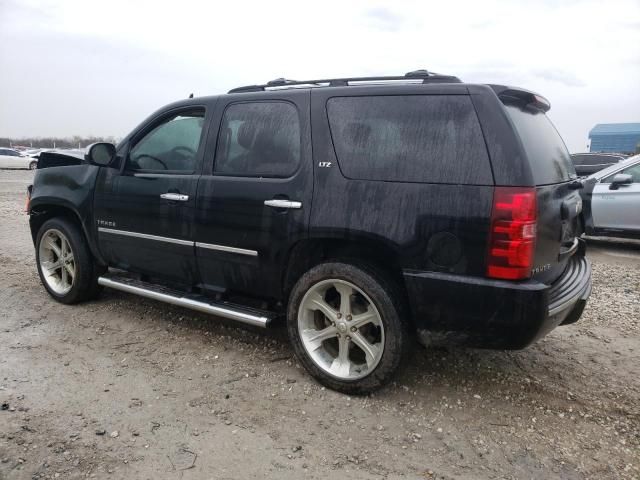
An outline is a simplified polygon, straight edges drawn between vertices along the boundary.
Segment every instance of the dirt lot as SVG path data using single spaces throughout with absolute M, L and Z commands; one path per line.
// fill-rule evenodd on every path
M 413 478 L 464 479 L 502 478 L 627 479 L 640 478 L 640 245 L 593 242 L 594 290 L 583 319 L 576 325 L 560 328 L 534 346 L 518 353 L 459 349 L 417 349 L 411 365 L 394 384 L 370 397 L 352 398 L 320 388 L 296 363 L 282 326 L 266 332 L 234 327 L 215 318 L 109 290 L 97 301 L 77 306 L 64 306 L 51 301 L 38 281 L 26 216 L 22 212 L 24 190 L 33 173 L 0 170 L 0 404 L 0 479 L 81 478 L 155 479 L 340 478 L 374 479 Z

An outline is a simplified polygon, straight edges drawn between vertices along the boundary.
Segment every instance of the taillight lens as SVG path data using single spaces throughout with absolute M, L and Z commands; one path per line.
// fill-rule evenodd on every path
M 487 267 L 487 276 L 493 278 L 515 280 L 528 278 L 531 271 L 535 246 L 537 213 L 536 202 L 536 193 L 534 188 L 510 187 L 496 187 L 494 193 Z

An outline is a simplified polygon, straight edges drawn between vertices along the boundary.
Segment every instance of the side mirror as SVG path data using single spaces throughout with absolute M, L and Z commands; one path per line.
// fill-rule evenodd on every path
M 628 185 L 633 183 L 633 179 L 632 175 L 626 174 L 616 174 L 613 178 L 609 188 L 611 190 L 617 190 L 620 186 L 624 185 Z
M 96 143 L 89 146 L 85 155 L 85 160 L 92 165 L 101 166 L 110 166 L 110 165 L 115 157 L 116 149 L 113 144 L 104 142 Z

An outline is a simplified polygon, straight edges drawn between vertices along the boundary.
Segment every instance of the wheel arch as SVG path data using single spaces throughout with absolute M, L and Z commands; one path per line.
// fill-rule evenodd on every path
M 307 271 L 314 266 L 330 260 L 343 261 L 370 265 L 383 274 L 392 278 L 404 291 L 404 285 L 399 251 L 381 240 L 368 238 L 339 239 L 328 237 L 318 237 L 300 240 L 291 247 L 288 254 L 286 265 L 283 271 L 282 286 L 283 299 L 287 299 L 296 281 Z
M 30 203 L 29 212 L 29 222 L 32 239 L 35 246 L 38 233 L 43 224 L 49 219 L 61 217 L 69 220 L 80 229 L 88 245 L 93 256 L 100 265 L 106 265 L 106 264 L 95 243 L 92 236 L 87 230 L 87 226 L 77 210 L 71 205 L 64 201 L 49 200 L 45 202 Z

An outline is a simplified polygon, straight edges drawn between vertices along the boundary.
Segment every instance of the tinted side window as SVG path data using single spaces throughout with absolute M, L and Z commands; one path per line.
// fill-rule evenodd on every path
M 215 162 L 214 173 L 223 175 L 263 177 L 289 177 L 296 171 L 300 161 L 301 149 L 299 116 L 295 106 L 286 102 L 248 102 L 229 105 L 225 112 L 221 124 Z
M 575 169 L 570 159 L 569 153 L 561 137 L 553 125 L 544 113 L 519 107 L 514 105 L 507 105 L 506 109 L 517 130 L 530 163 L 534 179 L 537 185 L 551 184 L 566 181 L 576 176 Z
M 181 113 L 166 120 L 141 138 L 130 151 L 126 166 L 128 170 L 140 171 L 194 171 L 197 154 L 199 148 L 204 120 L 204 110 L 188 113 Z
M 327 109 L 332 137 L 340 167 L 345 176 L 356 179 L 435 183 L 475 184 L 486 185 L 493 183 L 489 160 L 479 123 L 470 98 L 464 95 L 413 95 L 409 96 L 383 96 L 335 97 L 328 100 Z

